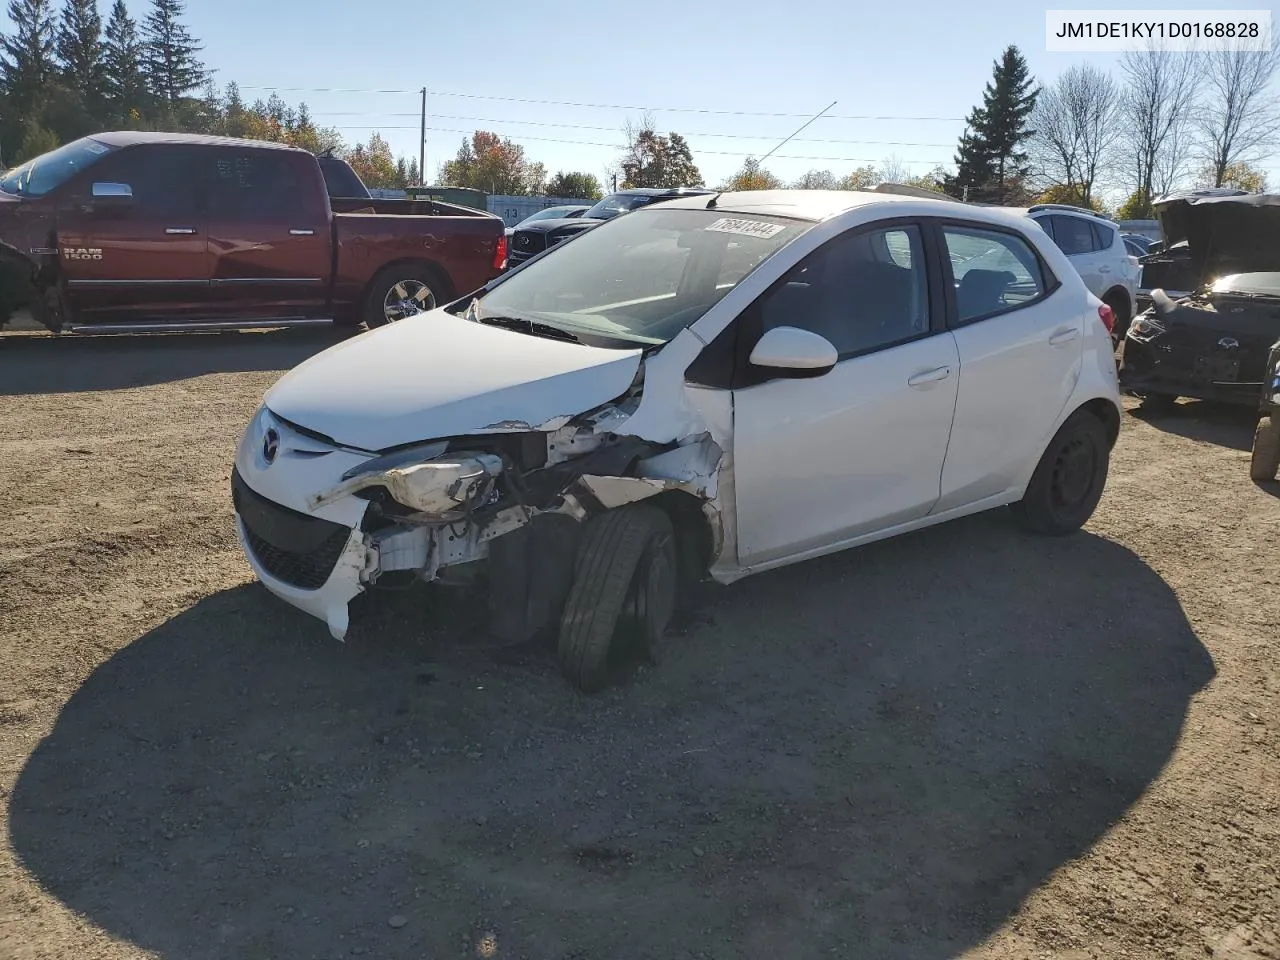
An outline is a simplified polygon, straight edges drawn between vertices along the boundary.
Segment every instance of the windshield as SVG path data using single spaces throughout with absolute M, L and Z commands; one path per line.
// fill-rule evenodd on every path
M 535 213 L 529 216 L 520 222 L 517 227 L 530 222 L 548 219 L 559 219 L 570 218 L 575 210 L 581 209 L 573 206 L 560 206 L 546 208 Z
M 1211 294 L 1275 298 L 1280 297 L 1280 273 L 1270 272 L 1255 272 L 1223 276 L 1212 283 L 1209 289 Z
M 32 159 L 7 172 L 0 181 L 0 189 L 9 194 L 27 197 L 40 197 L 59 186 L 81 170 L 93 163 L 114 148 L 93 138 L 83 138 Z
M 613 194 L 599 201 L 584 214 L 585 218 L 606 220 L 648 204 L 652 202 L 654 197 L 643 194 Z
M 471 314 L 479 321 L 499 317 L 547 325 L 567 332 L 643 344 L 663 344 L 699 318 L 771 254 L 809 229 L 813 224 L 774 216 L 728 214 L 718 211 L 659 208 L 622 217 L 579 235 L 572 242 L 511 274 L 473 304 Z

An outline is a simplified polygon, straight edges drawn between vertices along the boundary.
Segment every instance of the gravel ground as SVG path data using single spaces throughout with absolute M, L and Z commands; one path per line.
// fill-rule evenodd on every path
M 235 438 L 274 377 L 332 340 L 331 335 L 242 334 L 132 339 L 0 337 L 0 810 L 0 958 L 111 958 L 731 958 L 1159 957 L 1252 960 L 1280 957 L 1280 655 L 1280 491 L 1247 481 L 1249 418 L 1192 402 L 1161 418 L 1126 415 L 1106 496 L 1086 533 L 1059 540 L 1027 539 L 999 512 L 715 589 L 651 667 L 594 699 L 572 694 L 544 648 L 498 649 L 484 637 L 465 595 L 422 589 L 367 603 L 346 645 L 254 584 L 233 536 L 227 481 Z

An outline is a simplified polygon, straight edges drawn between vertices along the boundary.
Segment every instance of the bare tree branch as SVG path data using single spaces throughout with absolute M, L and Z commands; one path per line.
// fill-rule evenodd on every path
M 1129 51 L 1122 56 L 1120 64 L 1127 81 L 1122 112 L 1129 152 L 1133 159 L 1135 191 L 1149 200 L 1153 195 L 1160 169 L 1166 172 L 1163 179 L 1172 178 L 1181 168 L 1185 151 L 1187 125 L 1191 120 L 1198 96 L 1197 86 L 1199 55 L 1192 52 L 1172 52 L 1153 42 L 1144 51 Z
M 1110 164 L 1121 130 L 1122 95 L 1114 78 L 1097 68 L 1086 64 L 1073 67 L 1062 74 L 1052 86 L 1041 90 L 1031 122 L 1035 132 L 1031 140 L 1030 151 L 1040 180 L 1046 184 L 1067 187 L 1085 205 L 1090 204 L 1098 178 Z
M 1268 51 L 1247 51 L 1218 47 L 1204 55 L 1204 81 L 1206 93 L 1196 117 L 1196 126 L 1201 138 L 1200 146 L 1204 159 L 1214 167 L 1216 185 L 1221 185 L 1228 167 L 1239 161 L 1257 161 L 1280 137 L 1280 114 L 1275 97 L 1269 91 L 1270 83 L 1280 62 L 1280 40 Z

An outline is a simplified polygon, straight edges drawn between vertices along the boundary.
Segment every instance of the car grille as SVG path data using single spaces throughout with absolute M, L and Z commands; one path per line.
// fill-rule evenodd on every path
M 233 503 L 245 531 L 249 547 L 258 563 L 273 577 L 298 588 L 312 590 L 321 588 L 329 577 L 352 532 L 346 526 L 291 510 L 261 496 L 249 488 L 237 471 L 233 471 L 232 480 Z
M 546 233 L 539 231 L 516 231 L 512 238 L 509 250 L 508 259 L 513 262 L 521 262 L 543 251 L 547 245 Z

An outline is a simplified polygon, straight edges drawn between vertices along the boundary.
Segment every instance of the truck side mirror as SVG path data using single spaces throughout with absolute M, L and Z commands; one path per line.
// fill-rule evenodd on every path
M 123 183 L 109 182 L 94 182 L 91 187 L 92 209 L 96 212 L 114 211 L 127 209 L 132 205 L 133 195 L 131 186 Z

